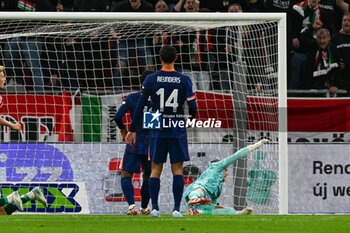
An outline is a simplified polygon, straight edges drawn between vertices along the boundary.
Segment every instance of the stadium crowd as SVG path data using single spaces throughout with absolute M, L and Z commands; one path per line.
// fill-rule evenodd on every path
M 95 31 L 86 36 L 78 38 L 70 37 L 18 37 L 0 41 L 2 61 L 5 66 L 10 85 L 25 85 L 27 90 L 57 89 L 68 88 L 73 91 L 79 88 L 88 90 L 109 89 L 117 91 L 140 84 L 139 78 L 141 73 L 146 70 L 160 67 L 158 52 L 162 45 L 170 44 L 177 48 L 180 55 L 176 65 L 177 70 L 190 75 L 195 90 L 218 90 L 229 91 L 235 78 L 229 64 L 237 62 L 237 42 L 234 36 L 227 36 L 225 29 L 221 28 L 173 34 L 163 31 L 155 32 L 153 38 L 141 38 L 139 33 L 122 37 L 116 28 L 109 28 L 108 34 Z M 93 12 L 230 12 L 286 12 L 288 19 L 288 89 L 294 90 L 299 89 L 326 89 L 329 95 L 336 96 L 339 88 L 350 94 L 350 29 L 349 0 L 216 0 L 101 0 L 97 1 L 93 0 L 0 0 L 0 11 L 54 11 Z M 259 51 L 254 53 L 249 50 L 250 45 L 262 47 L 261 29 L 245 27 L 243 35 L 245 43 L 241 46 L 245 47 L 245 59 L 248 87 L 255 92 L 261 92 L 264 88 L 263 78 L 271 72 L 266 65 L 262 55 L 274 51 Z

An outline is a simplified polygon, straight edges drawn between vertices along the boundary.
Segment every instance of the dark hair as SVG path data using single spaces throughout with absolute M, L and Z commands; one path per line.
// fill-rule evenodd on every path
M 153 71 L 155 70 L 145 70 L 141 75 L 140 79 L 141 85 L 143 83 L 147 76 L 155 72 Z
M 162 59 L 164 63 L 171 63 L 176 60 L 175 59 L 177 54 L 176 49 L 172 46 L 166 45 L 162 47 L 159 52 L 160 56 Z
M 229 5 L 227 9 L 229 10 L 231 7 L 236 6 L 239 10 L 239 12 L 242 12 L 243 11 L 241 5 L 237 3 L 236 3 Z
M 345 12 L 344 14 L 343 12 L 342 21 L 345 17 L 350 16 L 350 12 Z

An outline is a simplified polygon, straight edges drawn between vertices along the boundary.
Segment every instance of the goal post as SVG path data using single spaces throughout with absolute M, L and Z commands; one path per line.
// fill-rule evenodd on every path
M 44 193 L 49 199 L 49 211 L 33 202 L 24 209 L 29 212 L 124 213 L 127 207 L 120 185 L 120 165 L 125 146 L 114 121 L 114 115 L 128 94 L 139 90 L 143 71 L 160 69 L 158 53 L 161 46 L 167 44 L 176 46 L 179 60 L 175 63 L 177 71 L 190 75 L 197 100 L 198 108 L 197 118 L 210 126 L 187 128 L 191 161 L 184 164 L 185 185 L 190 184 L 204 171 L 210 160 L 224 158 L 262 138 L 269 138 L 271 143 L 235 163 L 223 188 L 220 204 L 240 209 L 249 206 L 254 208 L 256 213 L 269 214 L 288 214 L 288 162 L 287 139 L 287 89 L 286 14 L 281 13 L 108 13 L 83 12 L 1 12 L 0 35 L 1 61 L 5 67 L 8 85 L 1 93 L 5 102 L 0 114 L 8 120 L 21 123 L 23 129 L 18 133 L 0 126 L 0 182 L 1 196 L 17 190 L 22 193 L 36 186 L 42 187 Z M 170 168 L 165 165 L 160 194 L 160 207 L 163 212 L 172 209 L 171 177 Z M 139 203 L 142 176 L 135 174 L 133 178 L 135 201 Z M 130 116 L 126 115 L 124 123 L 130 126 Z M 219 127 L 214 126 L 217 121 L 221 122 Z M 182 202 L 182 211 L 186 210 Z

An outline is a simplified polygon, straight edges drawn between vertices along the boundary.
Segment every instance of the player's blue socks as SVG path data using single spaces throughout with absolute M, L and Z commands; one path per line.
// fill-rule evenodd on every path
M 129 206 L 133 204 L 135 204 L 134 197 L 134 189 L 131 178 L 127 176 L 121 179 L 121 182 L 122 190 L 127 202 L 128 202 Z
M 151 198 L 152 206 L 152 210 L 154 209 L 159 210 L 158 203 L 158 198 L 160 187 L 160 178 L 150 178 L 148 184 L 149 182 L 149 193 Z
M 148 180 L 143 180 L 143 182 L 141 188 L 141 208 L 147 208 L 147 206 L 149 202 L 150 197 L 148 184 Z
M 184 185 L 184 180 L 183 175 L 177 175 L 173 176 L 173 189 L 174 203 L 174 207 L 173 211 L 178 210 L 176 211 L 180 211 L 180 206 L 183 193 Z

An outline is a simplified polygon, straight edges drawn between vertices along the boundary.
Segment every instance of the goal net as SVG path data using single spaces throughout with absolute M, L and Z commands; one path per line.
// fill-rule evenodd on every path
M 184 163 L 185 186 L 195 181 L 206 168 L 211 160 L 225 158 L 238 150 L 263 138 L 268 138 L 272 142 L 231 165 L 219 201 L 220 205 L 241 209 L 251 207 L 258 213 L 287 213 L 287 184 L 286 117 L 283 113 L 286 107 L 285 44 L 285 14 L 165 14 L 33 13 L 5 13 L 1 15 L 0 31 L 1 65 L 5 66 L 6 84 L 1 93 L 2 101 L 1 116 L 8 121 L 21 124 L 22 129 L 18 132 L 4 126 L 0 127 L 0 188 L 2 197 L 16 190 L 22 195 L 39 185 L 48 200 L 48 208 L 33 200 L 24 204 L 24 212 L 73 213 L 125 213 L 128 207 L 122 192 L 120 165 L 124 154 L 125 144 L 114 121 L 115 114 L 128 94 L 140 90 L 142 77 L 145 71 L 157 71 L 161 66 L 158 52 L 163 45 L 172 45 L 177 49 L 178 57 L 175 65 L 177 70 L 191 77 L 198 107 L 197 118 L 205 123 L 187 129 L 191 161 Z M 163 170 L 159 200 L 161 213 L 171 212 L 173 205 L 171 168 L 168 161 Z M 134 174 L 133 181 L 136 206 L 140 208 L 142 175 Z M 130 127 L 130 114 L 124 116 L 124 125 Z M 181 211 L 187 212 L 183 201 Z

